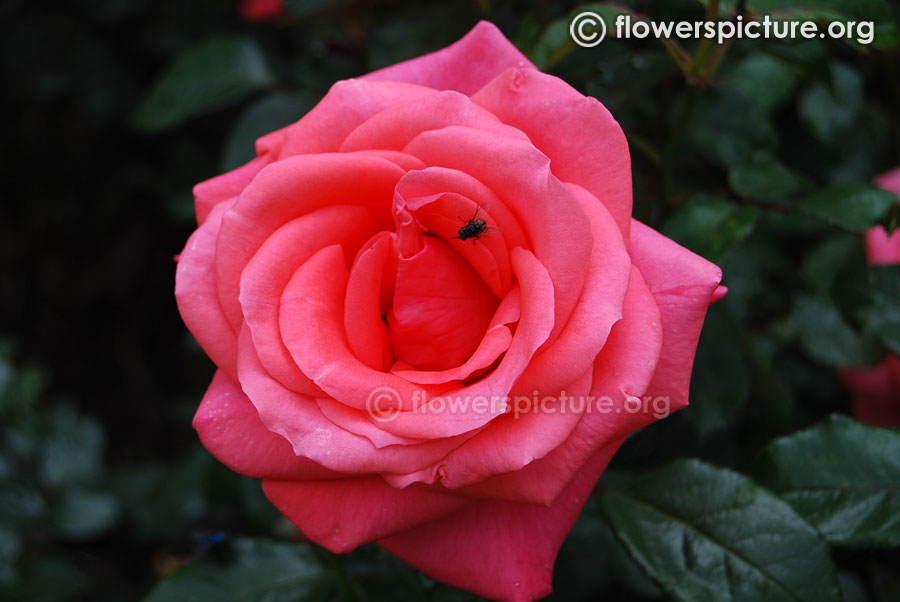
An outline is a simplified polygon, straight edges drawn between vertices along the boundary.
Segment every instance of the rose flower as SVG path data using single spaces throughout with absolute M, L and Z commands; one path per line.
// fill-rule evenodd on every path
M 873 368 L 843 368 L 839 374 L 845 385 L 851 390 L 853 415 L 861 421 L 879 426 L 892 427 L 900 427 L 900 358 L 890 352 L 881 364 Z M 875 226 L 867 231 L 864 239 L 868 264 L 875 266 L 900 265 L 900 231 L 888 235 L 883 226 Z M 877 177 L 875 183 L 883 188 L 900 194 L 900 167 Z
M 195 186 L 198 223 L 177 263 L 176 296 L 183 320 L 218 368 L 193 422 L 202 442 L 221 461 L 240 474 L 263 479 L 264 493 L 309 539 L 337 553 L 373 541 L 438 580 L 499 600 L 530 600 L 550 593 L 554 558 L 598 478 L 627 435 L 686 404 L 694 352 L 707 308 L 719 294 L 720 269 L 632 218 L 630 156 L 622 129 L 600 102 L 537 70 L 490 23 L 480 23 L 463 39 L 443 50 L 334 85 L 320 103 L 300 120 L 257 141 L 257 157 L 245 166 Z

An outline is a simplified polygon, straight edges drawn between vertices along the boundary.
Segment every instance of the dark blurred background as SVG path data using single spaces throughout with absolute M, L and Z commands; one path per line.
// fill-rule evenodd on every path
M 688 63 L 676 61 L 679 51 L 654 40 L 610 40 L 594 50 L 577 49 L 568 39 L 567 24 L 577 2 L 475 0 L 436 4 L 408 1 L 289 0 L 276 15 L 242 14 L 238 0 L 42 2 L 0 2 L 0 62 L 2 73 L 0 268 L 0 598 L 12 600 L 124 600 L 140 598 L 162 577 L 245 536 L 292 537 L 292 532 L 260 495 L 257 483 L 231 474 L 205 454 L 189 425 L 214 368 L 184 328 L 174 303 L 174 258 L 194 228 L 191 186 L 251 158 L 253 138 L 299 118 L 337 81 L 440 48 L 463 36 L 480 19 L 490 19 L 539 66 L 603 101 L 623 125 L 633 151 L 636 216 L 723 266 L 731 294 L 710 316 L 698 356 L 690 409 L 646 430 L 629 442 L 610 470 L 613 476 L 656 466 L 665 458 L 690 455 L 742 470 L 766 441 L 851 407 L 834 367 L 877 363 L 892 344 L 860 316 L 857 280 L 866 271 L 859 234 L 874 223 L 897 221 L 896 197 L 882 196 L 868 185 L 877 174 L 900 164 L 900 57 L 896 48 L 898 3 L 846 2 L 850 17 L 877 17 L 879 36 L 871 47 L 836 40 L 735 42 L 700 61 L 696 42 L 683 42 Z M 627 557 L 591 506 L 563 553 L 557 573 L 559 600 L 618 596 L 622 599 L 655 599 L 663 595 Z M 368 548 L 340 562 L 318 549 L 309 554 L 329 574 L 301 599 L 396 599 L 466 599 Z M 863 599 L 879 600 L 895 557 L 849 559 L 847 568 Z M 621 3 L 655 19 L 701 19 L 701 2 L 634 1 Z M 849 196 L 866 199 L 864 210 L 848 211 Z

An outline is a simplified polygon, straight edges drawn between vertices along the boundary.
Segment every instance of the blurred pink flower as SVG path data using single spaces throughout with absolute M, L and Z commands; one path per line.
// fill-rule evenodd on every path
M 861 421 L 880 426 L 900 426 L 900 358 L 889 353 L 886 360 L 874 368 L 845 368 L 840 371 L 840 377 L 851 392 L 852 396 L 853 415 Z M 881 225 L 868 230 L 865 234 L 865 243 L 867 260 L 870 265 L 886 266 L 900 264 L 900 229 L 889 235 Z M 875 182 L 883 188 L 900 194 L 900 168 L 896 168 L 876 178 Z

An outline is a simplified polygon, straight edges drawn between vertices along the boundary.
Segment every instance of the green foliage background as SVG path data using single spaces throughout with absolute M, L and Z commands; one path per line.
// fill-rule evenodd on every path
M 475 597 L 437 584 L 372 546 L 339 558 L 313 546 L 288 543 L 296 533 L 266 502 L 256 482 L 232 474 L 205 453 L 190 428 L 190 418 L 214 370 L 176 315 L 173 293 L 174 256 L 193 229 L 191 185 L 248 160 L 255 137 L 299 118 L 337 81 L 434 50 L 457 40 L 480 19 L 491 20 L 540 67 L 601 100 L 623 125 L 633 154 L 635 216 L 722 266 L 731 293 L 709 313 L 697 357 L 689 408 L 632 436 L 602 479 L 557 560 L 554 600 L 835 600 L 883 602 L 900 599 L 900 433 L 866 426 L 849 419 L 849 395 L 836 376 L 835 366 L 876 364 L 889 349 L 900 353 L 900 268 L 867 268 L 859 235 L 871 224 L 900 222 L 899 198 L 870 185 L 874 176 L 900 164 L 900 4 L 876 0 L 758 0 L 715 2 L 636 0 L 582 6 L 575 2 L 291 0 L 282 19 L 248 24 L 231 2 L 123 0 L 34 2 L 0 1 L 3 182 L 0 241 L 0 600 L 87 600 L 467 600 Z M 870 46 L 834 40 L 739 40 L 721 47 L 698 41 L 608 40 L 594 49 L 579 49 L 568 39 L 568 17 L 585 9 L 664 21 L 770 12 L 781 17 L 876 21 L 876 41 Z

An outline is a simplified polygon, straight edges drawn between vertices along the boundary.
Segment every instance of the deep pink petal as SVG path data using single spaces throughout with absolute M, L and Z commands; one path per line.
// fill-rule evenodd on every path
M 551 159 L 551 170 L 560 180 L 576 184 L 588 190 L 607 207 L 627 242 L 632 212 L 632 192 L 629 148 L 622 129 L 605 107 L 593 97 L 586 97 L 559 78 L 531 69 L 510 69 L 472 96 L 472 100 L 500 118 L 503 122 L 513 126 L 527 134 L 535 146 Z
M 661 315 L 663 331 L 663 349 L 659 365 L 646 394 L 652 397 L 669 397 L 673 411 L 687 406 L 690 378 L 697 344 L 705 316 L 722 275 L 718 267 L 634 219 L 632 224 L 630 252 L 634 265 L 639 269 L 655 299 Z
M 865 243 L 867 262 L 871 265 L 879 266 L 877 265 L 887 266 L 900 264 L 900 229 L 888 235 L 884 227 L 879 225 L 867 230 L 865 234 Z
M 234 199 L 238 196 L 263 167 L 272 161 L 273 157 L 270 155 L 255 158 L 246 164 L 233 170 L 206 180 L 194 186 L 193 193 L 195 200 L 195 210 L 198 224 L 203 225 L 213 208 L 218 204 L 224 201 Z
M 214 207 L 209 216 L 189 238 L 184 249 L 179 256 L 176 274 L 175 296 L 182 319 L 195 338 L 213 362 L 235 381 L 237 377 L 236 366 L 236 334 L 227 320 L 219 300 L 214 263 L 217 239 L 223 214 L 232 204 L 223 203 Z
M 437 580 L 501 602 L 524 602 L 538 599 L 551 593 L 553 565 L 560 546 L 573 525 L 587 498 L 617 447 L 603 448 L 587 463 L 550 507 L 491 500 L 480 501 L 440 519 L 378 541 L 379 545 Z
M 495 25 L 482 20 L 465 36 L 453 44 L 441 50 L 378 70 L 363 77 L 369 80 L 409 82 L 441 90 L 453 90 L 469 95 L 482 87 L 509 67 L 534 68 L 532 64 L 507 40 Z
M 482 340 L 499 301 L 472 268 L 446 244 L 432 237 L 424 237 L 422 250 L 410 258 L 400 257 L 393 306 L 387 316 L 394 353 L 398 359 L 425 370 L 445 370 L 462 364 L 471 356 Z
M 890 353 L 883 363 L 873 368 L 846 368 L 839 371 L 839 375 L 852 394 L 853 414 L 857 419 L 870 424 L 887 427 L 900 427 L 900 360 Z
M 332 478 L 337 475 L 308 459 L 295 454 L 289 442 L 283 437 L 267 429 L 260 420 L 258 412 L 237 384 L 220 370 L 215 375 L 193 419 L 193 425 L 203 445 L 221 462 L 238 473 L 255 478 L 298 479 L 315 479 Z
M 263 489 L 268 499 L 311 540 L 335 553 L 349 552 L 360 545 L 438 519 L 471 503 L 467 498 L 413 488 L 396 489 L 388 485 L 379 477 L 357 477 L 331 481 L 293 482 L 267 479 L 263 483 Z

